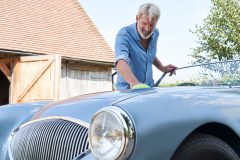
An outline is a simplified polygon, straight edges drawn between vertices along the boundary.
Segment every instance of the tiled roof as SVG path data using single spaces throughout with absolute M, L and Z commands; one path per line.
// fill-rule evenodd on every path
M 66 57 L 70 57 L 93 61 L 112 62 L 114 61 L 114 53 L 95 26 L 77 0 L 0 0 L 0 49 L 13 50 L 33 53 L 46 54 L 60 54 Z

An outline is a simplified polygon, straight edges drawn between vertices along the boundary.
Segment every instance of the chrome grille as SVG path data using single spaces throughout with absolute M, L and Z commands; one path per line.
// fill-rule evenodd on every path
M 88 128 L 83 126 L 78 123 L 63 119 L 56 118 L 52 119 L 47 119 L 34 122 L 26 125 L 22 127 L 13 134 L 10 143 L 9 148 L 10 158 L 13 160 L 71 160 L 81 155 L 89 150 L 88 137 Z

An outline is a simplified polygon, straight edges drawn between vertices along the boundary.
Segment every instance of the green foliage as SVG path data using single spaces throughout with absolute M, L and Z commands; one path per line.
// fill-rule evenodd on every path
M 233 86 L 239 86 L 240 84 L 240 75 L 232 75 L 228 74 L 218 78 L 211 75 L 199 75 L 199 78 L 193 79 L 191 79 L 187 81 L 179 81 L 167 83 L 163 83 L 158 86 L 159 87 L 172 87 L 181 86 L 181 84 L 186 83 L 191 83 L 195 85 L 196 86 L 217 86 L 223 84 L 229 84 Z M 191 85 L 187 85 L 185 86 L 189 86 Z
M 239 87 L 240 83 L 240 76 L 238 75 L 234 76 L 228 75 L 222 77 L 220 77 L 222 78 L 218 81 L 222 83 L 227 83 L 233 85 L 238 85 Z
M 226 64 L 216 65 L 218 66 L 220 71 L 214 71 L 216 70 L 211 71 L 210 69 L 206 69 L 204 72 L 199 74 L 199 78 L 197 80 L 198 84 L 203 85 L 201 86 L 212 85 L 225 84 L 238 85 L 239 87 L 240 83 L 240 78 L 239 69 L 232 68 L 234 69 L 230 70 L 229 69 L 229 65 L 232 66 L 234 66 L 234 62 L 233 64 Z M 216 67 L 215 65 L 214 70 Z M 235 73 L 230 73 L 233 72 Z M 236 71 L 233 71 L 234 70 Z
M 184 84 L 182 83 L 187 84 L 193 84 L 197 86 L 201 85 L 200 84 L 199 82 L 200 82 L 198 78 L 192 78 L 188 80 L 181 80 L 173 82 L 171 82 L 159 83 L 161 84 L 157 87 L 170 87 L 181 86 L 181 84 Z M 189 85 L 183 85 L 186 86 L 191 86 Z
M 240 65 L 240 61 L 234 61 L 236 62 L 226 63 L 221 63 L 213 65 L 206 66 L 204 66 L 208 69 L 215 72 L 215 73 L 219 73 L 221 76 L 228 75 L 232 75 L 232 76 L 236 75 L 240 75 L 240 70 L 239 72 Z
M 210 61 L 213 59 L 218 60 L 232 59 L 240 56 L 240 0 L 212 0 L 213 5 L 208 16 L 204 20 L 202 26 L 196 26 L 195 30 L 191 32 L 197 35 L 198 39 L 198 46 L 193 49 L 193 53 L 190 55 L 199 63 Z

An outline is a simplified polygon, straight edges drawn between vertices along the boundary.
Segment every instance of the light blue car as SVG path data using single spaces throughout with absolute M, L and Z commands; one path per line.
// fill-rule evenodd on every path
M 108 92 L 85 95 L 80 96 L 54 103 L 46 102 L 6 105 L 0 107 L 0 160 L 92 160 L 96 159 L 103 160 L 123 160 L 127 159 L 132 160 L 240 160 L 240 88 L 233 86 L 219 86 L 188 86 L 166 87 L 120 91 Z

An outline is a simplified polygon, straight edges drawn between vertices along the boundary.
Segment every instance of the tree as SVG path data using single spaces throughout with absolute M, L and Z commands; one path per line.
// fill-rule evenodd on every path
M 193 53 L 190 55 L 196 60 L 194 61 L 200 63 L 204 62 L 208 62 L 214 60 L 223 60 L 236 58 L 240 57 L 240 0 L 212 0 L 213 5 L 210 10 L 210 14 L 204 19 L 202 26 L 196 26 L 195 31 L 191 31 L 198 36 L 198 46 L 195 48 L 193 48 Z

